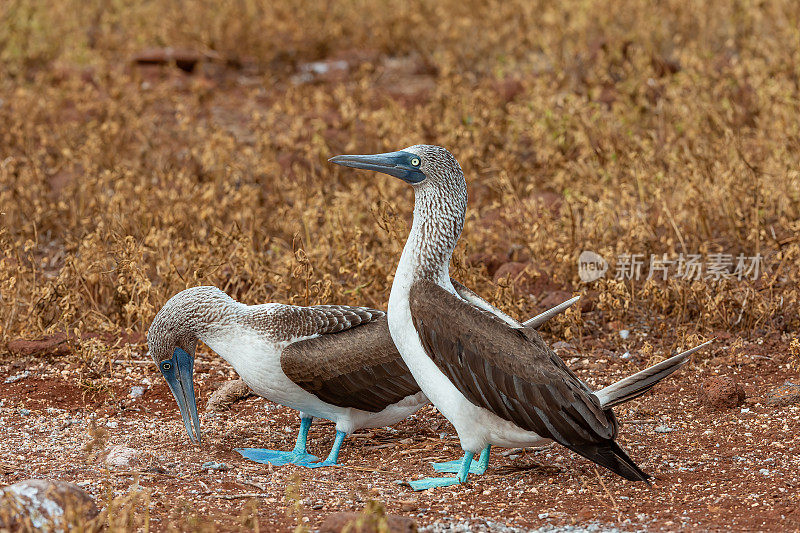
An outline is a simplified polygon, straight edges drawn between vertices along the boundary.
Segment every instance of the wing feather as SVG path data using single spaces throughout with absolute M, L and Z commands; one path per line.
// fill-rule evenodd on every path
M 370 412 L 379 412 L 391 405 L 419 392 L 420 388 L 394 346 L 384 314 L 374 319 L 366 318 L 357 328 L 351 324 L 356 320 L 344 312 L 345 321 L 339 317 L 335 309 L 326 316 L 332 317 L 326 323 L 328 333 L 316 337 L 295 342 L 286 347 L 281 354 L 281 367 L 287 377 L 299 386 L 324 401 L 333 405 L 355 408 Z M 336 332 L 346 322 L 352 325 Z
M 414 326 L 427 354 L 454 385 L 468 400 L 523 428 L 555 441 L 629 479 L 646 480 L 648 476 L 638 468 L 613 441 L 618 431 L 618 424 L 611 410 L 602 408 L 596 396 L 563 362 L 544 342 L 534 329 L 515 329 L 495 314 L 481 309 L 427 280 L 418 280 L 412 285 L 410 293 L 410 308 Z

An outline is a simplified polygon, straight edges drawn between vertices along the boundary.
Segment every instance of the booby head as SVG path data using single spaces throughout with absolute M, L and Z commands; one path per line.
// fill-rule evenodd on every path
M 161 372 L 178 404 L 187 433 L 192 442 L 201 444 L 200 426 L 194 390 L 193 373 L 194 356 L 198 339 L 196 334 L 192 331 L 193 317 L 186 314 L 186 305 L 198 288 L 184 291 L 172 297 L 157 314 L 149 329 L 147 337 L 149 353 Z
M 448 269 L 451 256 L 462 231 L 467 203 L 467 189 L 463 172 L 456 158 L 444 147 L 432 145 L 414 145 L 397 152 L 369 155 L 341 155 L 330 158 L 330 162 L 344 166 L 381 172 L 402 179 L 413 186 L 415 199 L 414 224 L 405 248 L 409 253 L 403 255 L 412 263 L 417 275 L 438 280 L 449 285 Z
M 459 164 L 455 157 L 444 147 L 432 145 L 414 145 L 399 151 L 368 155 L 340 155 L 330 158 L 329 161 L 339 165 L 384 173 L 399 178 L 416 187 L 431 184 L 446 186 L 452 181 L 464 183 L 463 173 Z

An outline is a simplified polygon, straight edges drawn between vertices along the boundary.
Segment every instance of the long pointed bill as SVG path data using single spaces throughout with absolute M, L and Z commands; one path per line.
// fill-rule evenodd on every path
M 161 362 L 160 368 L 178 404 L 185 427 L 191 441 L 200 445 L 201 439 L 200 426 L 194 391 L 193 376 L 193 357 L 180 348 L 175 348 L 172 359 Z
M 527 327 L 537 328 L 555 316 L 565 311 L 580 299 L 580 296 L 576 296 L 524 322 L 523 325 Z
M 330 162 L 343 166 L 380 172 L 399 178 L 409 183 L 419 183 L 425 179 L 425 174 L 419 169 L 420 163 L 419 157 L 412 153 L 404 151 L 368 155 L 341 155 L 330 158 Z

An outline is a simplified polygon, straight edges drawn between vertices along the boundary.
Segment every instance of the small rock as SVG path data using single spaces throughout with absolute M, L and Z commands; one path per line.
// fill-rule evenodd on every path
M 675 431 L 676 430 L 665 425 L 661 425 L 654 428 L 654 431 L 660 433 L 667 433 Z
M 628 338 L 630 335 L 630 330 L 626 329 L 623 329 L 619 331 L 619 336 L 624 340 L 628 339 Z
M 410 500 L 401 500 L 400 503 L 399 501 L 401 510 L 406 512 L 415 511 L 418 507 L 418 505 L 416 501 Z
M 117 467 L 128 467 L 138 463 L 138 454 L 137 450 L 121 445 L 116 445 L 109 448 L 105 458 L 105 463 L 110 466 Z
M 0 516 L 0 528 L 15 530 L 29 530 L 33 527 L 37 530 L 60 531 L 77 529 L 88 530 L 86 522 L 98 515 L 99 511 L 92 498 L 84 491 L 75 485 L 61 481 L 45 479 L 28 479 L 0 489 L 0 509 L 4 509 Z
M 417 524 L 412 518 L 396 515 L 388 515 L 347 512 L 341 512 L 327 516 L 320 527 L 319 533 L 342 533 L 346 531 L 350 533 L 417 533 Z
M 211 396 L 206 407 L 206 411 L 224 411 L 230 409 L 231 405 L 236 402 L 255 395 L 249 387 L 245 384 L 243 380 L 239 379 L 227 382 L 218 388 Z
M 770 406 L 783 407 L 800 403 L 800 384 L 796 384 L 786 380 L 785 384 L 770 392 L 766 400 L 766 404 Z
M 334 81 L 343 77 L 349 69 L 349 63 L 344 60 L 335 60 L 331 59 L 323 61 L 316 61 L 299 65 L 298 73 L 290 77 L 293 83 L 298 85 L 308 83 L 319 80 Z
M 555 290 L 546 294 L 539 303 L 539 305 L 542 309 L 542 311 L 549 309 L 558 305 L 572 298 L 573 294 L 569 292 L 561 290 Z
M 495 283 L 504 278 L 505 278 L 511 281 L 516 281 L 523 277 L 528 266 L 526 263 L 516 262 L 507 262 L 500 266 L 495 273 L 493 278 Z
M 4 380 L 4 383 L 7 384 L 15 382 L 25 378 L 29 376 L 30 372 L 26 370 L 26 371 L 20 373 L 9 377 Z
M 197 64 L 203 57 L 200 53 L 190 50 L 184 50 L 168 48 L 155 48 L 142 51 L 136 54 L 133 59 L 134 63 L 141 65 L 166 65 L 173 64 L 182 70 L 189 73 L 193 72 Z
M 70 348 L 68 338 L 64 333 L 54 335 L 32 340 L 18 339 L 10 341 L 7 345 L 7 350 L 13 354 L 24 356 L 59 356 L 69 354 Z
M 576 347 L 572 344 L 568 342 L 564 341 L 558 341 L 552 344 L 552 350 L 559 354 L 563 351 L 575 351 Z
M 18 408 L 18 413 L 22 416 L 29 416 L 31 412 L 30 410 L 24 408 L 20 408 L 19 410 Z
M 202 464 L 200 468 L 204 470 L 208 470 L 227 471 L 232 469 L 231 466 L 224 463 L 221 463 L 210 461 Z
M 144 393 L 146 389 L 142 386 L 133 386 L 131 389 L 130 395 L 128 395 L 132 398 L 141 398 Z
M 724 376 L 716 376 L 708 379 L 701 385 L 699 393 L 699 399 L 702 404 L 717 408 L 733 408 L 741 405 L 744 401 L 746 396 L 743 387 L 730 377 Z

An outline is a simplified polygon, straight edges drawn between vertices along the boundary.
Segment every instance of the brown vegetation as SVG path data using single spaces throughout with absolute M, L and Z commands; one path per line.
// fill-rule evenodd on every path
M 412 194 L 404 184 L 327 164 L 330 155 L 395 150 L 418 142 L 445 145 L 460 159 L 471 194 L 467 222 L 454 261 L 454 276 L 514 316 L 528 318 L 552 302 L 548 294 L 584 293 L 582 306 L 547 324 L 547 335 L 588 350 L 587 337 L 602 337 L 610 349 L 622 346 L 616 332 L 625 327 L 648 331 L 636 348 L 641 363 L 715 334 L 731 351 L 702 353 L 694 364 L 713 370 L 741 364 L 745 342 L 771 335 L 776 351 L 768 362 L 796 373 L 800 345 L 787 346 L 800 327 L 800 18 L 795 0 L 712 2 L 457 1 L 274 2 L 270 0 L 142 2 L 6 0 L 0 2 L 0 353 L 21 354 L 32 345 L 11 340 L 43 338 L 51 356 L 69 348 L 69 363 L 80 366 L 80 386 L 90 393 L 109 391 L 101 370 L 114 359 L 140 359 L 143 335 L 158 308 L 173 294 L 189 286 L 212 283 L 243 302 L 344 303 L 384 307 L 410 219 Z M 590 249 L 612 261 L 621 253 L 762 255 L 767 270 L 758 280 L 616 281 L 612 275 L 588 285 L 578 279 L 577 256 Z
M 402 184 L 332 167 L 325 159 L 334 154 L 397 149 L 420 141 L 445 145 L 459 158 L 469 179 L 470 215 L 456 259 L 457 274 L 517 316 L 531 314 L 536 304 L 513 287 L 494 287 L 480 265 L 463 261 L 473 251 L 504 258 L 521 251 L 536 273 L 565 288 L 580 290 L 575 259 L 586 248 L 612 259 L 617 253 L 761 253 L 769 270 L 758 282 L 600 282 L 597 306 L 610 318 L 657 317 L 663 331 L 749 330 L 764 328 L 792 331 L 798 327 L 798 265 L 800 261 L 800 146 L 798 142 L 798 14 L 791 1 L 697 7 L 693 2 L 636 3 L 506 2 L 486 7 L 481 2 L 363 2 L 340 4 L 257 2 L 144 2 L 122 8 L 103 2 L 8 1 L 0 9 L 0 124 L 0 162 L 2 338 L 64 330 L 143 330 L 168 296 L 190 285 L 213 284 L 246 301 L 342 302 L 384 306 L 412 203 Z M 192 76 L 176 68 L 131 66 L 135 54 L 154 45 L 194 50 L 204 59 Z M 327 74 L 302 67 L 309 61 L 330 61 Z

